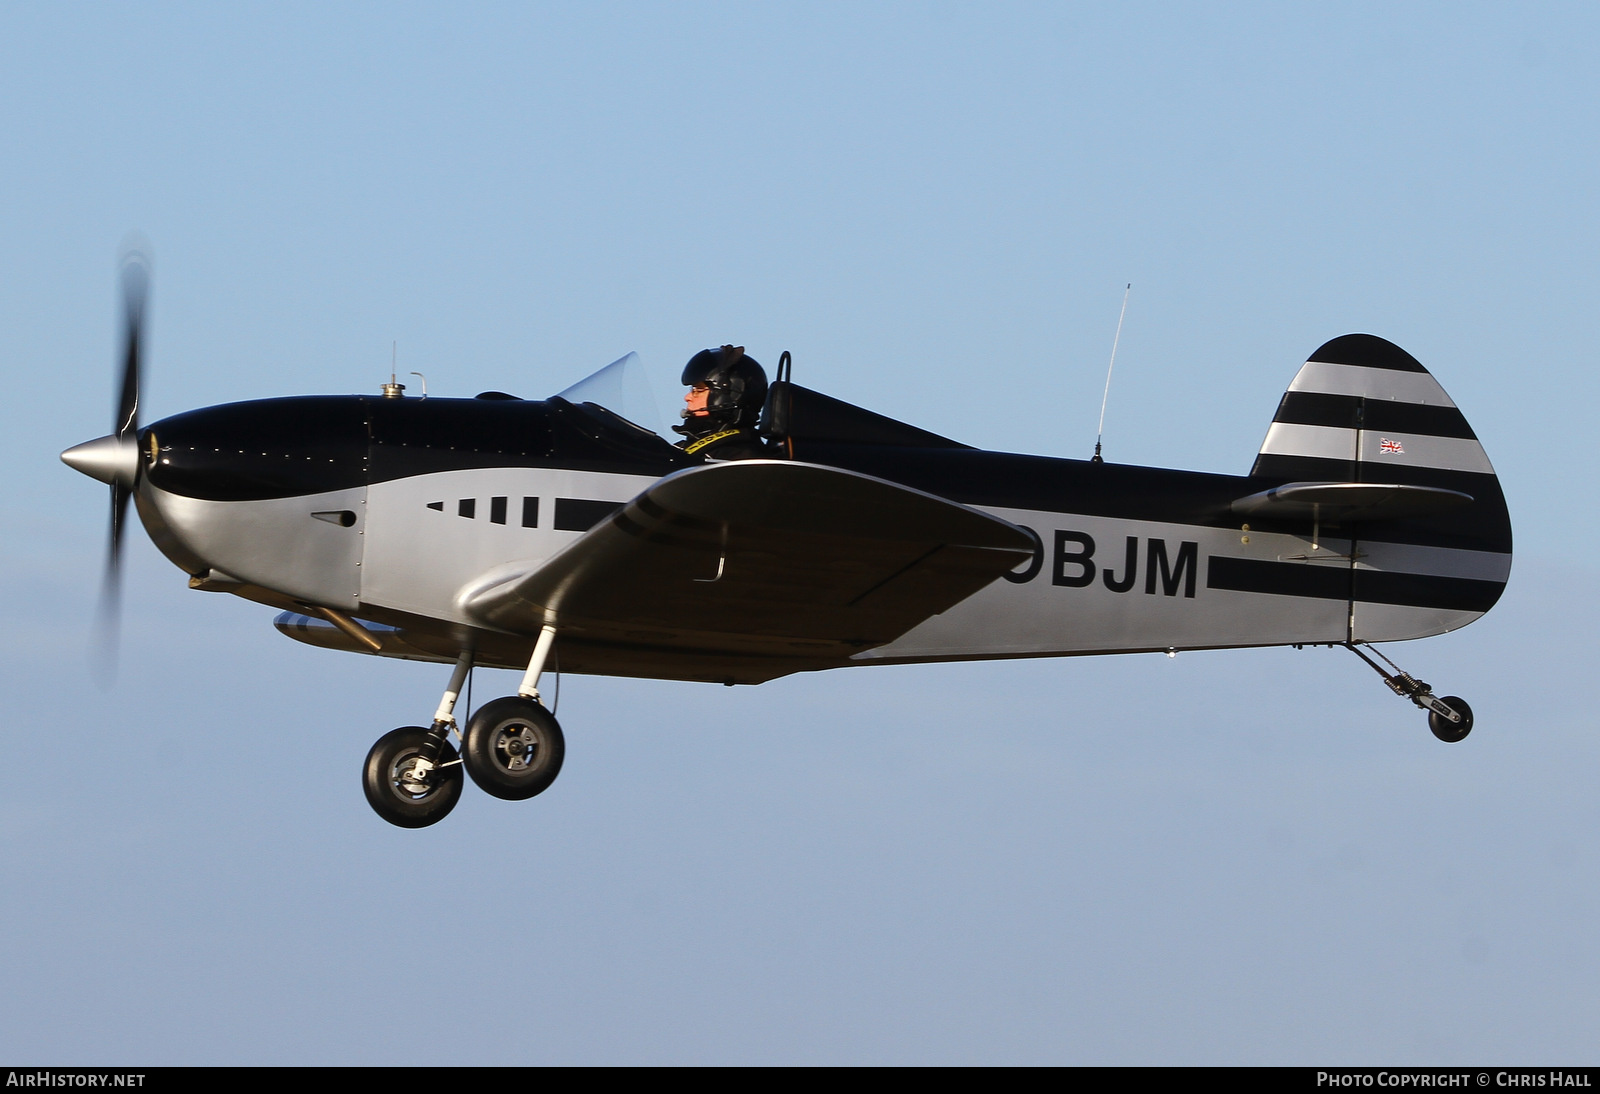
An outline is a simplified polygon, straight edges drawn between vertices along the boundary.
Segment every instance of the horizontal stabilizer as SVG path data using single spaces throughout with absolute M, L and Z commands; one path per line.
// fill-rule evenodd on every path
M 1460 491 L 1431 486 L 1348 482 L 1294 482 L 1234 500 L 1230 509 L 1237 515 L 1268 519 L 1318 518 L 1327 523 L 1411 518 L 1430 516 L 1474 501 L 1471 495 Z

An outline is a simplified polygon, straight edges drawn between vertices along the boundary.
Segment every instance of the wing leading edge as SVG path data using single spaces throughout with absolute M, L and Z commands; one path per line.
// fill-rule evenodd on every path
M 850 471 L 787 461 L 753 460 L 691 468 L 663 478 L 545 563 L 501 568 L 462 590 L 459 603 L 468 615 L 500 630 L 532 635 L 548 620 L 558 625 L 565 666 L 580 671 L 628 671 L 627 665 L 680 666 L 668 676 L 748 682 L 838 663 L 864 649 L 883 644 L 966 598 L 1033 555 L 1029 534 L 1003 520 L 929 494 Z

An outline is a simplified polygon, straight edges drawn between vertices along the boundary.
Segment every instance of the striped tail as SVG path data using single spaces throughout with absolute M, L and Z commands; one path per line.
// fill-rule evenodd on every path
M 1421 637 L 1459 628 L 1489 610 L 1501 595 L 1510 572 L 1512 537 L 1509 516 L 1499 481 L 1482 446 L 1459 409 L 1427 370 L 1404 350 L 1374 335 L 1352 334 L 1329 341 L 1312 354 L 1284 395 L 1251 473 L 1271 485 L 1292 482 L 1360 482 L 1440 487 L 1470 495 L 1473 501 L 1444 512 L 1361 522 L 1343 530 L 1350 538 L 1350 641 L 1385 641 Z

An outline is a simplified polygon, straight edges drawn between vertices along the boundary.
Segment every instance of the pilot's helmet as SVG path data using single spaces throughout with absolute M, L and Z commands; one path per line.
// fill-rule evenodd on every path
M 687 387 L 705 385 L 708 389 L 707 414 L 691 417 L 685 410 L 685 432 L 701 436 L 717 428 L 755 427 L 766 399 L 768 383 L 764 369 L 755 359 L 745 354 L 742 347 L 725 345 L 719 348 L 703 350 L 692 357 L 683 370 L 681 383 Z

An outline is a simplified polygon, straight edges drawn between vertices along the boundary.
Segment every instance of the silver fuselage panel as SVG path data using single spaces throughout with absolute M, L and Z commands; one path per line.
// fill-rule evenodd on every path
M 1351 540 L 1304 536 L 994 507 L 986 511 L 1037 533 L 1041 557 L 889 643 L 856 655 L 862 664 L 1092 653 L 1410 639 L 1457 629 L 1482 613 L 1222 588 L 1212 578 L 1214 558 L 1253 560 L 1326 571 L 1350 571 Z M 491 570 L 537 566 L 582 535 L 582 527 L 555 527 L 559 513 L 576 503 L 594 514 L 626 502 L 654 482 L 649 477 L 535 468 L 495 468 L 441 472 L 304 497 L 243 501 L 200 501 L 145 488 L 150 507 L 191 556 L 249 583 L 281 591 L 297 600 L 359 615 L 393 613 L 462 626 L 482 626 L 461 608 L 460 594 Z M 1504 581 L 1510 555 L 1358 541 L 1355 565 Z M 330 511 L 356 514 L 348 526 L 326 519 Z

